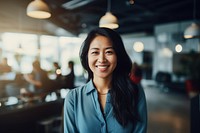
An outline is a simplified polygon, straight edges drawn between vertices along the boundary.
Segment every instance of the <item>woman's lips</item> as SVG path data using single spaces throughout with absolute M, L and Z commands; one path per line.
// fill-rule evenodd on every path
M 96 65 L 97 68 L 101 71 L 105 71 L 108 67 L 108 65 Z

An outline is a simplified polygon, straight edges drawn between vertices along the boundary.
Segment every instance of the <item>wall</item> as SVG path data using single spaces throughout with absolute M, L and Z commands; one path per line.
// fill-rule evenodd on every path
M 132 60 L 133 61 L 138 62 L 136 63 L 140 64 L 144 63 L 142 61 L 142 56 L 143 56 L 142 52 L 138 53 L 139 52 L 134 51 L 133 46 L 134 42 L 141 41 L 144 45 L 144 51 L 153 51 L 155 48 L 155 38 L 152 36 L 148 36 L 136 37 L 133 35 L 126 36 L 128 35 L 124 36 L 122 36 L 125 47 L 128 53 Z
M 173 54 L 176 53 L 175 48 L 175 47 L 177 43 L 181 44 L 183 48 L 182 53 L 188 53 L 191 51 L 199 52 L 200 50 L 200 41 L 197 37 L 197 39 L 187 39 L 187 40 L 183 38 L 183 34 L 184 30 L 192 23 L 189 21 L 185 22 L 179 22 L 164 24 L 162 24 L 155 26 L 154 31 L 154 35 L 150 36 L 146 36 L 145 34 L 141 35 L 137 35 L 133 34 L 125 35 L 122 36 L 125 47 L 132 60 L 132 61 L 136 61 L 139 65 L 143 63 L 142 56 L 143 56 L 142 52 L 138 53 L 133 50 L 133 43 L 137 41 L 140 41 L 144 43 L 144 51 L 149 51 L 153 52 L 153 79 L 158 71 L 172 72 L 173 70 Z

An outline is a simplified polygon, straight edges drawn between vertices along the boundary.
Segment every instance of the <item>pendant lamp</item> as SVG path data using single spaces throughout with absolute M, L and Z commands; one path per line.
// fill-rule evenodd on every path
M 195 24 L 196 18 L 195 19 L 196 7 L 196 0 L 194 0 L 194 8 L 193 13 L 194 21 L 189 27 L 188 26 L 184 32 L 184 37 L 185 39 L 196 38 L 200 38 L 200 28 L 198 24 L 196 22 Z
M 199 38 L 200 36 L 200 28 L 198 24 L 193 22 L 189 27 L 188 26 L 184 32 L 184 38 L 186 39 L 195 38 Z
M 119 27 L 118 22 L 118 21 L 117 17 L 112 14 L 110 10 L 111 4 L 110 0 L 108 0 L 108 6 L 107 11 L 104 16 L 102 16 L 99 22 L 99 27 L 106 27 L 111 29 L 115 29 Z
M 51 15 L 50 10 L 48 6 L 44 1 L 40 0 L 35 0 L 30 3 L 29 4 L 27 7 L 27 15 L 30 17 L 40 19 L 45 19 L 51 17 Z

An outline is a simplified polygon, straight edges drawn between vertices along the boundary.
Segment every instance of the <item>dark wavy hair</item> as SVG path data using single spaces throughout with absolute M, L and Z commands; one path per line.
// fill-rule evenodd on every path
M 112 81 L 112 89 L 110 90 L 111 96 L 111 101 L 113 106 L 114 114 L 119 123 L 123 126 L 125 126 L 130 122 L 135 122 L 137 119 L 136 109 L 135 109 L 137 101 L 137 86 L 130 81 L 129 75 L 131 70 L 132 64 L 132 62 L 126 51 L 122 40 L 119 34 L 115 31 L 108 28 L 96 28 L 90 32 L 83 43 L 81 47 L 80 54 L 80 59 L 83 67 L 88 73 L 88 81 L 93 78 L 93 74 L 89 67 L 88 60 L 88 53 L 90 45 L 90 44 L 95 37 L 100 35 L 109 38 L 112 43 L 114 51 L 115 51 L 117 58 L 117 65 L 114 71 L 113 70 Z

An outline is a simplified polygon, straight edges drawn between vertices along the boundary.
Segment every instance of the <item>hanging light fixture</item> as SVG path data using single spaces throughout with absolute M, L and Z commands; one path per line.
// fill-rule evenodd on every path
M 49 8 L 47 4 L 41 0 L 35 0 L 30 3 L 29 4 L 27 8 L 27 14 L 30 18 L 31 17 L 39 19 L 45 19 L 51 17 L 50 9 Z
M 184 38 L 188 39 L 192 38 L 196 38 L 200 37 L 200 29 L 199 25 L 193 22 L 185 31 L 184 34 Z
M 182 23 L 178 22 L 177 31 L 178 35 L 177 33 L 178 37 L 177 35 L 178 41 L 176 42 L 178 42 L 175 46 L 175 51 L 179 53 L 182 52 L 183 47 L 182 44 L 182 40 L 183 42 L 182 38 L 183 36 L 182 35 L 181 28 L 181 24 Z
M 112 1 L 108 0 L 107 11 L 104 16 L 102 16 L 99 22 L 99 27 L 105 27 L 113 29 L 115 29 L 119 27 L 117 18 L 112 14 L 110 10 L 111 8 L 111 2 Z
M 188 26 L 184 32 L 184 38 L 188 39 L 193 38 L 200 38 L 200 29 L 199 25 L 195 22 L 196 20 L 195 16 L 196 10 L 196 0 L 194 0 L 194 8 L 193 13 L 194 21 L 189 27 Z

